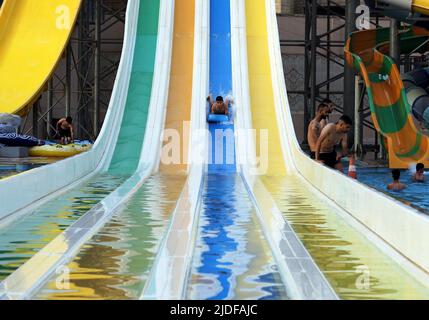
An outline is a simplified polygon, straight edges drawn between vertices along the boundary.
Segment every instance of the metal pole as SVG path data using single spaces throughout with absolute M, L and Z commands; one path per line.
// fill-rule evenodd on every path
M 52 129 L 51 131 L 52 116 L 53 96 L 53 80 L 52 78 L 48 81 L 47 108 L 46 128 L 47 135 L 47 139 L 50 139 L 51 137 Z
M 39 109 L 40 103 L 40 98 L 38 98 L 38 100 L 33 104 L 32 111 L 32 132 L 33 136 L 38 137 L 39 132 L 38 120 Z
M 72 45 L 68 44 L 66 50 L 66 70 L 65 91 L 65 108 L 66 106 L 65 112 L 66 116 L 70 116 L 71 106 L 71 46 Z
M 359 153 L 361 148 L 360 143 L 360 138 L 362 126 L 361 127 L 360 110 L 360 99 L 361 101 L 360 92 L 360 78 L 357 74 L 357 76 L 355 76 L 355 115 L 354 113 L 355 120 L 354 125 L 355 129 L 354 134 L 354 150 L 357 156 Z
M 392 59 L 394 60 L 398 67 L 399 70 L 400 68 L 400 51 L 399 30 L 399 23 L 396 19 L 392 18 L 390 18 L 390 51 L 389 53 Z
M 101 62 L 100 58 L 101 50 L 101 0 L 96 0 L 95 5 L 95 40 L 96 44 L 95 53 L 94 79 L 94 117 L 93 132 L 95 139 L 98 135 L 99 131 L 99 123 L 100 101 L 100 75 L 101 67 L 100 62 Z
M 304 66 L 305 70 L 304 71 L 304 138 L 303 140 L 305 144 L 307 142 L 308 126 L 310 121 L 309 106 L 309 90 L 310 76 L 309 78 L 310 66 L 309 53 L 311 20 L 310 9 L 310 0 L 305 0 L 305 46 L 304 59 L 305 57 Z
M 316 64 L 317 57 L 317 47 L 318 43 L 317 34 L 317 0 L 312 0 L 312 5 L 311 34 L 311 91 L 310 114 L 310 118 L 314 118 L 316 106 L 317 84 L 316 73 L 316 69 L 317 63 Z
M 343 108 L 344 114 L 348 116 L 353 119 L 355 115 L 355 111 L 354 100 L 355 95 L 354 91 L 355 87 L 355 83 L 354 70 L 349 66 L 345 63 L 344 74 L 344 91 Z M 346 11 L 345 34 L 345 39 L 346 41 L 351 32 L 355 31 L 356 25 L 356 8 L 358 4 L 356 0 L 347 0 L 346 3 Z M 351 133 L 349 137 L 350 139 L 350 143 L 353 144 L 354 133 Z
M 326 69 L 327 74 L 326 81 L 327 81 L 327 85 L 326 90 L 328 91 L 327 98 L 330 98 L 330 93 L 329 95 L 330 89 L 330 81 L 329 83 L 330 75 L 330 68 L 331 52 L 330 54 L 331 48 L 331 15 L 330 10 L 328 10 L 327 17 L 327 52 L 326 65 L 327 71 Z M 328 8 L 330 9 L 330 4 L 331 6 L 330 0 L 328 0 L 327 3 Z

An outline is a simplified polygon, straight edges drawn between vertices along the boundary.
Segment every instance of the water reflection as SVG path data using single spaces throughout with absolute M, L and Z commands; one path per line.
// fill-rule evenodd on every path
M 196 247 L 194 255 L 192 272 L 188 289 L 188 298 L 193 299 L 286 299 L 286 293 L 267 243 L 257 219 L 255 211 L 240 177 L 233 175 L 208 175 L 203 196 Z
M 296 175 L 286 177 L 264 177 L 263 181 L 267 188 L 271 192 L 284 216 L 290 222 L 304 244 L 339 296 L 343 299 L 429 299 L 429 290 L 420 284 L 393 261 L 372 244 L 362 235 L 343 220 L 334 208 L 316 198 Z
M 52 279 L 40 293 L 37 298 L 46 299 L 135 299 L 140 297 L 161 241 L 187 176 L 167 175 L 159 174 L 151 177 L 132 198 L 123 209 L 119 212 L 88 242 L 81 249 L 77 256 L 68 266 L 71 272 L 70 276 L 69 289 L 56 288 L 56 279 Z
M 30 214 L 25 216 L 0 230 L 0 280 L 4 279 L 28 260 L 43 247 L 110 193 L 126 178 L 122 176 L 100 175 L 88 182 L 54 199 L 39 207 Z

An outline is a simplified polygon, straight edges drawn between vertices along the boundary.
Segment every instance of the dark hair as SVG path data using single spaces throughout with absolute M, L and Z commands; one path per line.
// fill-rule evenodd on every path
M 327 104 L 323 103 L 319 104 L 319 105 L 317 110 L 320 111 L 324 108 L 327 108 L 329 106 Z
M 333 103 L 329 98 L 325 98 L 322 102 L 322 104 L 326 104 L 326 105 L 330 104 L 334 104 Z
M 400 178 L 401 173 L 399 169 L 396 169 L 392 170 L 392 176 L 395 181 L 399 180 Z
M 217 102 L 223 102 L 224 100 L 222 96 L 218 96 L 216 99 Z
M 423 163 L 418 163 L 416 166 L 416 170 L 419 171 L 419 170 L 423 170 L 425 167 Z
M 344 115 L 340 117 L 339 121 L 343 121 L 346 125 L 352 125 L 353 122 L 352 121 L 350 117 L 346 115 Z
M 66 119 L 66 121 L 70 124 L 72 124 L 73 120 L 72 117 L 68 116 Z

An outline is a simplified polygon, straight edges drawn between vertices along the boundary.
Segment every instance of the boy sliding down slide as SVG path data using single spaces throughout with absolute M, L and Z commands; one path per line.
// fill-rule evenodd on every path
M 316 160 L 326 165 L 327 166 L 337 170 L 343 172 L 343 167 L 340 160 L 348 154 L 348 142 L 347 135 L 351 129 L 352 121 L 347 115 L 343 115 L 336 124 L 329 124 L 323 129 L 319 138 L 316 145 L 316 152 L 315 156 Z M 340 142 L 342 147 L 342 152 L 338 155 L 335 149 Z
M 215 102 L 213 99 L 211 93 L 207 98 L 207 100 L 210 104 L 210 111 L 212 114 L 216 114 L 229 115 L 229 104 L 234 102 L 233 101 L 227 98 L 224 102 L 224 100 L 222 96 L 218 96 Z

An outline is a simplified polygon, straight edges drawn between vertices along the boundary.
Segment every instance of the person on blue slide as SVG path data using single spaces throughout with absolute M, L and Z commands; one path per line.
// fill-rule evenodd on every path
M 418 163 L 416 166 L 416 172 L 413 174 L 412 179 L 415 182 L 425 182 L 425 180 L 424 171 L 425 167 L 423 163 Z
M 234 102 L 231 100 L 227 98 L 224 102 L 224 98 L 222 96 L 218 96 L 215 102 L 213 99 L 211 93 L 207 98 L 207 100 L 210 104 L 210 111 L 212 114 L 216 114 L 229 115 L 229 104 Z
M 399 169 L 394 169 L 393 171 L 392 169 L 392 174 L 393 182 L 388 185 L 387 187 L 389 190 L 396 191 L 400 191 L 404 190 L 407 186 L 399 181 L 400 179 L 400 175 L 401 173 Z
M 348 154 L 348 139 L 347 135 L 351 129 L 352 121 L 347 115 L 343 115 L 336 124 L 331 123 L 325 126 L 321 133 L 316 145 L 315 157 L 317 161 L 322 163 L 329 167 L 337 170 L 343 172 L 343 167 L 341 163 L 341 159 Z M 336 150 L 336 146 L 341 144 L 342 148 L 342 152 L 337 154 Z

